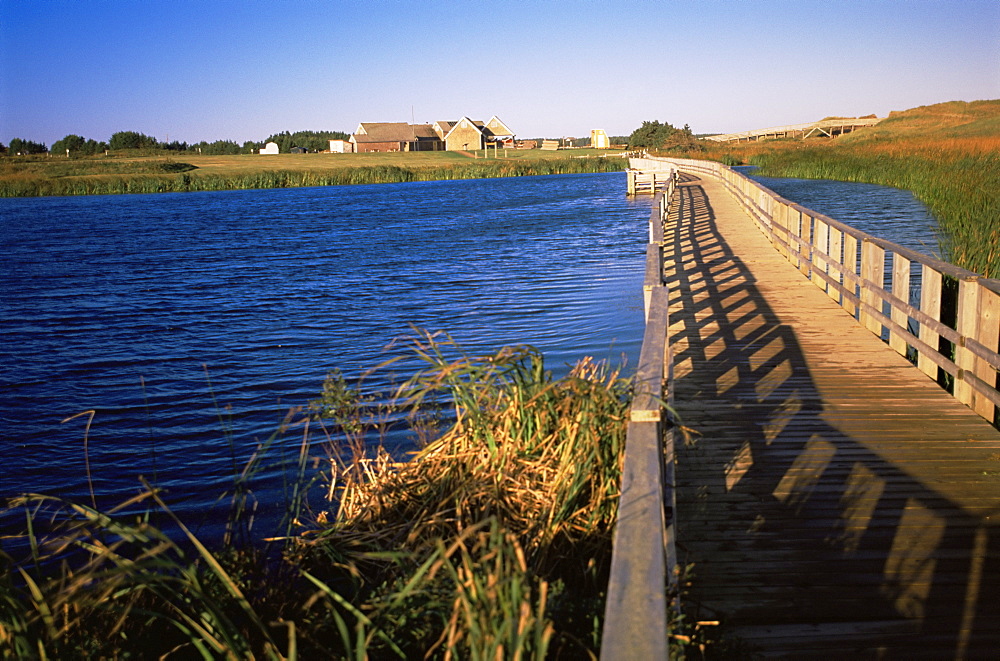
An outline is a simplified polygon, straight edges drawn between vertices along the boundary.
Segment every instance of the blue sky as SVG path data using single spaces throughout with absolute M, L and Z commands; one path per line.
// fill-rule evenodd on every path
M 943 101 L 1000 98 L 1000 0 L 739 1 L 683 0 L 445 2 L 441 0 L 298 1 L 162 0 L 0 0 L 0 142 L 19 137 L 49 144 L 71 133 L 106 141 L 114 131 L 133 130 L 165 140 L 258 140 L 281 130 L 353 130 L 360 121 L 431 121 L 467 116 L 485 120 L 495 113 L 523 138 L 588 135 L 592 127 L 625 136 L 647 119 L 690 125 L 695 132 L 728 132 L 815 120 L 830 115 L 879 114 Z

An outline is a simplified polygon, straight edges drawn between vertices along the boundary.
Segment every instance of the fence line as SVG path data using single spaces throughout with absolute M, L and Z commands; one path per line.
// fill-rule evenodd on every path
M 661 190 L 656 192 L 650 216 L 644 288 L 646 325 L 639 360 L 623 461 L 618 519 L 616 524 L 601 646 L 601 659 L 608 661 L 640 659 L 667 659 L 669 650 L 669 614 L 671 596 L 679 613 L 674 515 L 674 429 L 668 413 L 671 400 L 672 362 L 667 339 L 668 313 L 668 292 L 663 283 L 663 224 L 669 213 L 677 182 L 677 172 L 671 169 Z

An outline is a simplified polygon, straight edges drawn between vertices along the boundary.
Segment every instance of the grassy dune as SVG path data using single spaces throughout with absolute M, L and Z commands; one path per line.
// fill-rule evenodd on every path
M 952 102 L 916 108 L 893 114 L 877 126 L 861 130 L 836 139 L 778 140 L 713 147 L 708 154 L 725 162 L 745 162 L 761 166 L 761 175 L 832 179 L 886 185 L 910 190 L 933 212 L 944 232 L 942 250 L 947 260 L 990 277 L 1000 277 L 1000 100 L 970 102 Z
M 269 188 L 395 182 L 617 171 L 626 168 L 626 161 L 601 150 L 582 149 L 554 152 L 536 150 L 466 153 L 448 152 L 356 154 L 298 154 L 207 156 L 195 154 L 144 156 L 118 156 L 71 159 L 55 157 L 0 157 L 0 196 L 27 196 L 172 192 Z

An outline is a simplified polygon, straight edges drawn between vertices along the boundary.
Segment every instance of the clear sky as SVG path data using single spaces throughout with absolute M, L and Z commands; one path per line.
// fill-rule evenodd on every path
M 737 131 L 842 116 L 877 114 L 945 101 L 1000 98 L 1000 0 L 628 0 L 614 1 L 478 0 L 474 2 L 435 0 L 302 1 L 294 0 L 0 0 L 0 142 L 17 137 L 50 144 L 70 133 L 102 141 L 121 130 L 138 131 L 165 141 L 259 140 L 282 130 L 353 130 L 360 121 L 432 121 L 499 116 L 520 137 L 586 136 L 593 127 L 624 136 L 649 119 L 690 126 L 696 133 Z

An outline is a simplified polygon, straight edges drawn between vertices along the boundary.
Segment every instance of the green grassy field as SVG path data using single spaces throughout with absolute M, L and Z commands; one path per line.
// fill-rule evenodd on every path
M 626 168 L 626 162 L 609 150 L 575 149 L 566 151 L 512 150 L 467 153 L 453 152 L 416 152 L 412 153 L 233 155 L 215 156 L 165 152 L 153 155 L 118 155 L 77 158 L 46 156 L 0 158 L 0 196 L 27 196 L 171 192 L 400 182 L 409 181 L 617 171 Z

